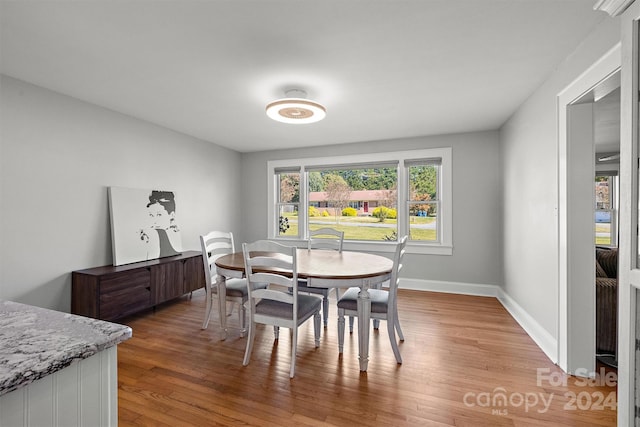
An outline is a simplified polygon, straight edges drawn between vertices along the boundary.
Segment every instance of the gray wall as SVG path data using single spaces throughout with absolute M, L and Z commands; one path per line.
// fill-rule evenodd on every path
M 199 140 L 2 75 L 0 82 L 1 127 L 0 152 L 0 298 L 65 311 L 70 310 L 71 270 L 112 264 L 111 241 L 107 192 L 109 186 L 170 189 L 180 198 L 177 212 L 184 248 L 199 250 L 198 234 L 215 228 L 239 230 L 241 157 L 239 153 Z
M 500 133 L 502 182 L 504 199 L 504 290 L 547 331 L 556 338 L 558 321 L 558 159 L 557 97 L 560 92 L 608 51 L 620 40 L 619 20 L 611 18 L 603 21 L 531 96 L 503 126 Z
M 279 159 L 317 157 L 441 147 L 453 147 L 453 256 L 407 254 L 405 258 L 403 277 L 417 279 L 467 283 L 502 285 L 502 248 L 501 191 L 499 167 L 499 144 L 497 132 L 478 132 L 465 134 L 423 137 L 416 138 L 286 150 L 246 153 L 242 155 L 243 183 L 243 230 L 238 237 L 244 241 L 251 241 L 267 237 L 266 211 L 267 207 L 267 161 Z

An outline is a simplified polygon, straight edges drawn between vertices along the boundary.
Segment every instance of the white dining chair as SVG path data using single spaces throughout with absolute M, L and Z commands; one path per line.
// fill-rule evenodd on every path
M 310 318 L 314 317 L 315 348 L 319 347 L 321 319 L 320 313 L 321 299 L 312 295 L 298 294 L 298 286 L 296 248 L 285 246 L 275 242 L 264 240 L 243 244 L 243 251 L 249 296 L 246 304 L 249 309 L 249 331 L 243 365 L 248 365 L 250 360 L 256 333 L 256 324 L 262 324 L 273 325 L 278 340 L 278 332 L 280 327 L 291 328 L 292 334 L 290 372 L 290 377 L 294 378 L 296 359 L 298 331 L 298 327 Z M 270 283 L 269 288 L 262 289 L 255 287 L 261 283 Z M 293 290 L 288 293 L 288 287 Z
M 402 360 L 396 339 L 396 331 L 401 342 L 405 340 L 402 331 L 399 321 L 397 305 L 397 291 L 399 279 L 399 274 L 402 267 L 402 260 L 404 253 L 408 236 L 404 236 L 400 240 L 395 249 L 393 266 L 389 283 L 389 290 L 379 289 L 369 289 L 371 304 L 371 319 L 376 320 L 386 320 L 388 333 L 393 352 L 398 363 L 402 363 Z M 358 315 L 357 306 L 357 300 L 360 289 L 355 287 L 348 289 L 345 293 L 338 301 L 338 329 L 339 353 L 343 353 L 345 325 L 345 314 L 352 317 Z M 351 324 L 350 325 L 350 333 L 354 332 Z
M 233 305 L 238 304 L 238 317 L 241 336 L 244 336 L 246 329 L 246 317 L 244 303 L 248 300 L 247 279 L 226 278 L 225 283 L 225 302 L 218 301 L 218 293 L 222 278 L 217 274 L 215 262 L 218 257 L 235 252 L 233 233 L 224 231 L 212 231 L 207 234 L 200 236 L 200 240 L 205 274 L 206 307 L 204 320 L 202 325 L 202 329 L 207 329 L 215 299 L 219 303 L 232 302 L 232 307 L 228 313 L 229 317 L 232 313 Z M 261 287 L 266 287 L 266 284 L 262 284 Z
M 332 228 L 321 228 L 317 230 L 310 230 L 310 233 L 307 246 L 308 250 L 317 249 L 327 249 L 342 252 L 344 236 L 344 232 L 336 230 Z M 322 295 L 322 309 L 324 326 L 326 329 L 328 324 L 329 302 L 329 298 L 330 288 L 308 287 L 306 279 L 299 279 L 298 284 L 298 291 L 314 294 Z M 339 297 L 338 287 L 335 294 Z

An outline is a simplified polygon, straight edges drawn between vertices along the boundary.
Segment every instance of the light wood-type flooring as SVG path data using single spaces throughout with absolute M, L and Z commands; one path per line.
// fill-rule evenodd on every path
M 403 290 L 399 291 L 400 320 L 406 340 L 399 345 L 404 364 L 397 365 L 390 346 L 385 323 L 371 334 L 368 373 L 359 373 L 357 335 L 346 334 L 344 356 L 338 356 L 336 308 L 332 299 L 328 328 L 323 330 L 319 349 L 314 348 L 312 320 L 300 328 L 295 379 L 289 379 L 290 335 L 286 329 L 281 330 L 279 343 L 274 342 L 272 327 L 259 326 L 251 362 L 247 367 L 242 366 L 246 340 L 235 330 L 230 330 L 228 338 L 222 342 L 216 316 L 207 329 L 201 331 L 205 302 L 204 290 L 199 290 L 190 298 L 186 296 L 139 315 L 120 320 L 133 328 L 133 338 L 118 346 L 119 426 L 213 426 L 217 425 L 296 426 L 614 426 L 616 421 L 614 384 L 615 372 L 608 371 L 590 384 L 584 379 L 564 375 L 545 355 L 495 298 Z M 235 309 L 228 323 L 238 325 Z

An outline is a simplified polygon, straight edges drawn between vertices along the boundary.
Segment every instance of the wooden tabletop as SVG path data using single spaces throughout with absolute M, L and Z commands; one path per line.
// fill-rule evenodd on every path
M 382 256 L 359 252 L 324 250 L 315 249 L 311 250 L 305 249 L 297 249 L 297 261 L 298 277 L 303 278 L 336 279 L 354 279 L 374 277 L 390 273 L 393 266 L 393 260 Z M 239 271 L 244 271 L 244 259 L 242 251 L 222 256 L 215 261 L 216 266 L 225 269 Z

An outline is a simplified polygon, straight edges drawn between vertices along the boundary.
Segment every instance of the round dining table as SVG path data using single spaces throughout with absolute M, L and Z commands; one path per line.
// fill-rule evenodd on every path
M 368 289 L 389 280 L 393 266 L 393 261 L 383 256 L 362 252 L 309 249 L 297 249 L 297 271 L 299 279 L 306 279 L 308 287 L 337 288 L 343 288 L 356 287 L 360 288 L 357 304 L 358 308 L 358 327 L 359 361 L 361 371 L 366 371 L 368 364 L 369 338 L 371 306 L 370 296 Z M 245 269 L 243 252 L 237 252 L 221 256 L 215 262 L 219 280 L 217 282 L 218 289 L 220 326 L 225 337 L 227 330 L 226 323 L 225 278 L 243 278 Z

